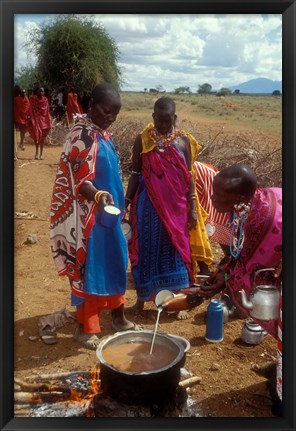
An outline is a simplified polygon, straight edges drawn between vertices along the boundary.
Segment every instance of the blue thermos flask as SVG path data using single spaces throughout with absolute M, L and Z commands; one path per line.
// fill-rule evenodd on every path
M 223 321 L 224 319 L 222 302 L 218 299 L 212 299 L 207 309 L 206 331 L 206 335 L 205 337 L 207 341 L 214 342 L 219 342 L 223 340 L 223 326 L 224 328 Z

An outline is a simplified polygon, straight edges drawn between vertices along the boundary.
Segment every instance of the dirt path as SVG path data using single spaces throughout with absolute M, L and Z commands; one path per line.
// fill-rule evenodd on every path
M 38 324 L 39 318 L 67 307 L 71 311 L 75 311 L 69 305 L 70 297 L 67 279 L 58 277 L 54 266 L 49 244 L 49 213 L 52 188 L 57 165 L 62 147 L 45 146 L 44 160 L 34 161 L 34 146 L 27 143 L 25 151 L 18 152 L 19 159 L 15 163 L 15 346 L 15 376 L 22 379 L 27 377 L 46 373 L 80 370 L 90 371 L 97 363 L 95 352 L 82 348 L 72 337 L 74 325 L 70 323 L 61 328 L 58 333 L 58 344 L 46 345 L 39 339 L 31 341 L 28 336 L 38 336 Z M 270 409 L 271 404 L 265 378 L 259 376 L 251 369 L 254 364 L 262 364 L 274 358 L 276 354 L 276 343 L 269 334 L 260 345 L 248 347 L 239 340 L 244 320 L 232 319 L 225 325 L 224 340 L 220 343 L 209 344 L 205 339 L 205 313 L 208 301 L 201 306 L 191 311 L 189 320 L 177 321 L 172 315 L 160 317 L 160 331 L 183 336 L 190 341 L 191 347 L 188 353 L 185 366 L 186 370 L 202 378 L 201 383 L 191 388 L 189 392 L 200 408 L 200 416 L 229 417 L 243 416 L 250 417 L 265 417 L 272 416 Z M 154 329 L 156 314 L 155 304 L 147 304 L 142 317 L 137 317 L 133 320 L 149 329 Z M 110 316 L 107 312 L 102 315 L 102 337 L 113 333 L 110 323 Z M 127 292 L 127 307 L 133 304 L 135 300 L 132 279 L 129 273 L 129 286 Z M 33 244 L 25 244 L 29 234 L 37 234 L 37 242 Z M 219 250 L 215 249 L 215 255 L 219 256 Z

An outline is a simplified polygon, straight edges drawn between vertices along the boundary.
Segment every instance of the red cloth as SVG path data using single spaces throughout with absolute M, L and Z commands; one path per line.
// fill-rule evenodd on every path
M 119 308 L 125 301 L 125 295 L 100 296 L 90 295 L 85 294 L 85 300 L 83 304 L 77 308 L 77 319 L 79 323 L 83 325 L 83 332 L 88 333 L 100 333 L 101 331 L 99 320 L 99 315 L 101 310 L 106 309 L 111 309 Z
M 28 98 L 24 96 L 24 98 L 19 95 L 19 96 L 14 97 L 14 121 L 15 125 L 26 125 L 29 112 L 30 108 L 30 103 Z
M 44 141 L 51 127 L 51 119 L 50 115 L 48 99 L 44 96 L 39 97 L 34 95 L 29 98 L 30 106 L 28 125 L 28 130 L 32 139 L 33 139 L 35 143 L 42 144 Z
M 73 121 L 73 115 L 76 114 L 81 114 L 83 113 L 79 103 L 78 101 L 78 97 L 76 93 L 74 94 L 71 92 L 69 92 L 67 98 L 67 103 L 66 108 L 68 116 L 69 122 L 72 123 Z

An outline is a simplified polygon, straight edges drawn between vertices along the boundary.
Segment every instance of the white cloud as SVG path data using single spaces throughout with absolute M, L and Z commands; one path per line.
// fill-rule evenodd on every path
M 120 52 L 119 65 L 122 70 L 125 83 L 124 89 L 135 90 L 141 90 L 161 85 L 168 91 L 183 85 L 189 86 L 192 91 L 196 91 L 199 85 L 207 82 L 211 84 L 214 89 L 235 85 L 254 78 L 263 77 L 275 80 L 282 80 L 282 26 L 281 15 L 243 15 L 239 14 L 225 15 L 130 15 L 116 14 L 114 15 L 96 15 L 95 19 L 101 24 L 118 45 Z M 17 48 L 15 58 L 16 65 L 23 64 L 26 60 L 26 54 L 21 45 L 27 30 L 38 24 L 33 15 L 24 20 L 16 19 L 16 29 L 15 36 Z

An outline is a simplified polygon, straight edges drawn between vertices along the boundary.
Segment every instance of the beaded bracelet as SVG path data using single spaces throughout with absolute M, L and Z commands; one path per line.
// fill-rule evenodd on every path
M 189 199 L 194 197 L 195 199 L 195 193 L 191 193 L 187 195 L 187 199 L 189 200 Z
M 132 170 L 131 174 L 140 175 L 141 175 L 141 172 L 133 171 Z
M 193 196 L 192 196 L 186 200 L 189 200 L 187 201 L 196 200 L 196 198 L 194 194 Z

